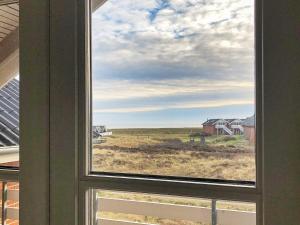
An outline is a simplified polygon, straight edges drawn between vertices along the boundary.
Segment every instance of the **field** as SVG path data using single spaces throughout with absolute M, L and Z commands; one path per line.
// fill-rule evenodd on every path
M 93 171 L 128 173 L 190 177 L 255 181 L 255 155 L 254 148 L 242 135 L 238 136 L 210 136 L 205 138 L 205 144 L 200 144 L 200 138 L 196 138 L 193 143 L 190 139 L 190 134 L 200 133 L 202 129 L 188 128 L 165 128 L 161 129 L 117 129 L 111 130 L 114 135 L 101 138 L 101 143 L 94 144 L 93 149 Z M 209 200 L 197 199 L 191 199 L 175 197 L 165 197 L 141 194 L 99 191 L 98 195 L 103 197 L 143 201 L 158 202 L 163 202 L 173 204 L 189 205 L 206 207 L 210 207 L 211 202 Z M 172 220 L 139 215 L 134 215 L 106 212 L 101 212 L 99 216 L 103 218 L 131 221 L 146 223 L 168 225 L 203 225 L 205 224 L 185 221 Z M 230 209 L 251 211 L 255 210 L 255 206 L 241 203 L 223 203 L 219 202 L 217 207 Z
M 255 154 L 254 149 L 242 135 L 238 136 L 212 136 L 206 137 L 205 145 L 201 145 L 198 137 L 194 142 L 190 142 L 189 134 L 194 133 L 201 132 L 201 129 L 191 128 L 163 128 L 161 129 L 118 129 L 112 130 L 113 135 L 102 138 L 102 143 L 94 145 L 93 152 L 93 171 L 99 171 L 143 174 L 179 176 L 236 180 L 242 180 L 255 181 Z

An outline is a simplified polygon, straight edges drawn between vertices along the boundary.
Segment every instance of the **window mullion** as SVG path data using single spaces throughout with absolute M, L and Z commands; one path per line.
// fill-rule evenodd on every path
M 86 189 L 91 188 L 100 189 L 121 191 L 128 192 L 138 192 L 147 193 L 168 195 L 179 196 L 194 197 L 205 198 L 213 198 L 227 200 L 231 200 L 252 202 L 256 202 L 260 197 L 260 195 L 255 188 L 251 187 L 228 185 L 229 186 L 215 184 L 199 183 L 177 182 L 158 180 L 134 179 L 127 178 L 121 177 L 103 177 L 97 176 L 93 177 L 89 176 L 79 182 L 80 186 Z
M 51 63 L 50 96 L 50 139 L 51 143 L 50 150 L 50 174 L 51 178 L 50 183 L 50 225 L 65 224 L 73 225 L 77 224 L 77 188 L 78 190 L 77 181 L 77 110 L 77 33 L 77 5 L 78 1 L 62 0 L 51 1 L 51 39 L 51 55 L 50 59 Z

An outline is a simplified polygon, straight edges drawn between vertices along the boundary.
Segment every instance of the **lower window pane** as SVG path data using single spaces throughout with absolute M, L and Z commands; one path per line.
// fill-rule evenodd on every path
M 256 207 L 255 203 L 248 203 L 221 201 L 217 200 L 193 198 L 157 195 L 137 193 L 119 192 L 100 190 L 91 190 L 92 201 L 91 202 L 91 211 L 90 215 L 92 223 L 95 225 L 149 225 L 157 224 L 162 225 L 246 225 L 256 225 Z
M 1 224 L 10 225 L 19 225 L 19 183 L 15 182 L 8 182 L 2 181 L 0 183 L 1 197 L 0 195 L 1 201 Z

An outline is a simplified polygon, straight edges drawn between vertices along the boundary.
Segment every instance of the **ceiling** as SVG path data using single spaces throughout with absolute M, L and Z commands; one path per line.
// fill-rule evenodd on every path
M 4 40 L 7 36 L 19 26 L 19 4 L 15 3 L 16 4 L 0 5 L 0 42 Z

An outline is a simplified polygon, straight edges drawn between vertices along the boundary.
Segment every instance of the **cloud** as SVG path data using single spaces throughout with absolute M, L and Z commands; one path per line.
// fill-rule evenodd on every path
M 165 110 L 170 109 L 192 109 L 221 107 L 225 106 L 244 105 L 252 105 L 253 103 L 253 99 L 224 99 L 222 100 L 218 100 L 195 102 L 190 102 L 188 101 L 175 104 L 150 106 L 142 106 L 131 108 L 127 107 L 123 108 L 106 108 L 96 109 L 92 112 L 97 113 L 122 113 L 143 112 L 148 112 Z
M 94 85 L 93 93 L 94 113 L 131 113 L 146 112 L 161 111 L 169 109 L 194 109 L 241 105 L 254 105 L 254 86 L 253 82 L 216 81 L 207 80 L 203 80 L 196 82 L 194 80 L 184 79 L 182 80 L 163 80 L 152 82 L 118 81 L 103 80 L 98 82 Z
M 163 80 L 148 82 L 135 81 L 125 80 L 121 80 L 115 81 L 107 80 L 95 81 L 93 85 L 93 100 L 95 101 L 100 100 L 104 101 L 119 100 L 124 100 L 140 98 L 166 97 L 175 96 L 177 97 L 182 96 L 186 96 L 211 93 L 215 93 L 217 91 L 220 93 L 246 91 L 250 93 L 254 91 L 254 83 L 246 81 L 242 82 L 236 81 L 220 81 L 200 80 L 184 79 L 182 80 Z
M 158 79 L 162 76 L 171 79 L 187 76 L 205 79 L 247 79 L 254 74 L 254 46 L 252 1 L 248 0 L 243 1 L 227 0 L 197 0 L 172 0 L 168 1 L 152 0 L 139 1 L 135 0 L 110 0 L 93 15 L 93 54 L 94 76 L 100 79 L 106 77 L 130 79 Z

